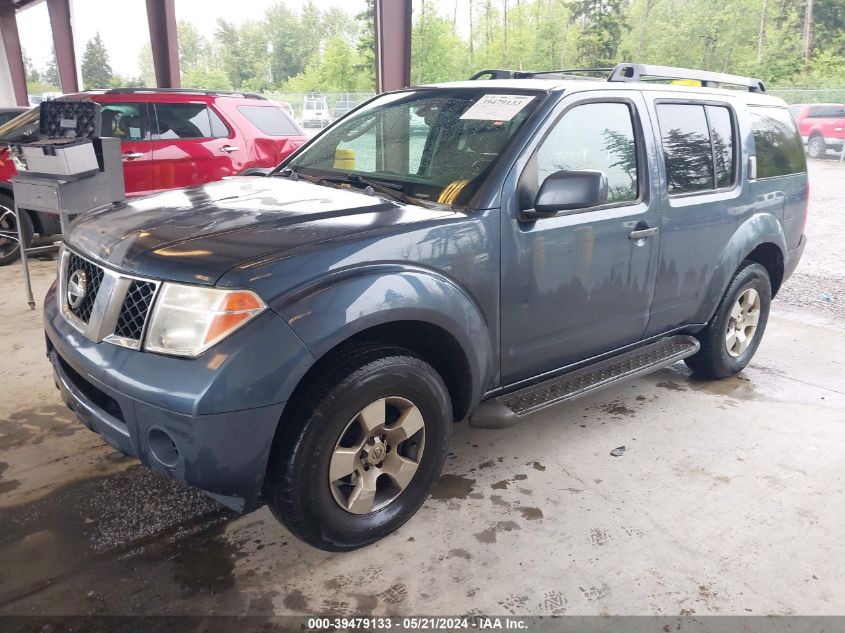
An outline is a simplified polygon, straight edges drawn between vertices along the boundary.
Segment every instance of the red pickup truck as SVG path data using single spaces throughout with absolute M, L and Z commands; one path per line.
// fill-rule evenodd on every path
M 284 107 L 257 94 L 179 89 L 119 88 L 66 95 L 62 99 L 90 99 L 101 104 L 102 136 L 121 138 L 126 194 L 131 197 L 177 188 L 203 184 L 227 176 L 248 173 L 250 169 L 274 167 L 306 141 L 306 137 Z M 11 263 L 19 257 L 17 242 L 3 235 L 13 234 L 17 229 L 12 196 L 11 178 L 17 173 L 8 153 L 8 143 L 25 141 L 38 135 L 38 111 L 37 107 L 0 128 L 0 265 Z M 22 227 L 28 242 L 36 233 L 44 237 L 58 232 L 57 217 L 28 210 L 22 217 Z
M 841 152 L 845 141 L 845 105 L 832 103 L 823 103 L 819 104 L 797 104 L 790 107 L 806 147 L 808 156 L 815 159 L 823 158 L 829 149 Z

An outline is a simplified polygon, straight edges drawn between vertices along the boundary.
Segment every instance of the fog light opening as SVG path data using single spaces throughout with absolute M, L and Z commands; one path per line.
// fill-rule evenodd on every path
M 148 443 L 151 454 L 155 459 L 165 467 L 172 468 L 177 465 L 179 457 L 179 451 L 173 439 L 168 433 L 161 429 L 157 428 L 152 428 L 148 434 Z

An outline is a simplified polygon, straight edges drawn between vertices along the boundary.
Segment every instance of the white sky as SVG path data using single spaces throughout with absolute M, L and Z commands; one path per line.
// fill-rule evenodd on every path
M 99 32 L 108 51 L 112 70 L 124 76 L 138 76 L 138 53 L 150 40 L 144 0 L 72 0 L 77 57 L 79 62 L 87 41 Z M 201 33 L 210 36 L 215 32 L 217 18 L 222 17 L 237 24 L 252 19 L 260 19 L 268 8 L 281 2 L 295 11 L 303 5 L 302 0 L 176 0 L 177 20 L 187 20 L 193 23 Z M 17 14 L 18 29 L 22 46 L 38 70 L 43 70 L 50 55 L 52 39 L 46 2 L 41 2 Z M 354 15 L 365 7 L 365 0 L 313 0 L 321 8 L 339 7 Z

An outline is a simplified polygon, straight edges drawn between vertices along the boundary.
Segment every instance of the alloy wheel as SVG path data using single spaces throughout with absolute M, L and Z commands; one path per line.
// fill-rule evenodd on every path
M 809 140 L 807 152 L 810 157 L 816 159 L 825 157 L 826 151 L 826 143 L 820 136 L 815 136 Z
M 425 424 L 421 411 L 409 400 L 395 395 L 374 401 L 357 413 L 348 423 L 335 446 L 329 465 L 329 482 L 335 501 L 345 510 L 354 514 L 367 514 L 382 509 L 392 502 L 407 488 L 419 467 L 425 445 Z
M 729 355 L 735 358 L 739 357 L 750 345 L 756 333 L 761 311 L 761 301 L 759 293 L 754 288 L 747 288 L 737 299 L 731 310 L 725 337 L 725 344 Z
M 14 211 L 4 206 L 0 205 L 0 256 L 6 256 L 11 254 L 19 248 L 18 236 L 17 217 Z

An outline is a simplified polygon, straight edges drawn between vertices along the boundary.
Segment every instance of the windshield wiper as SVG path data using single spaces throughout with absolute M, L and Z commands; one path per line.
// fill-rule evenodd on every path
M 401 185 L 392 185 L 361 176 L 357 174 L 349 174 L 345 176 L 334 178 L 326 178 L 326 180 L 349 183 L 361 184 L 373 191 L 407 204 L 417 205 L 427 208 L 437 208 L 434 204 L 407 194 L 401 189 Z
M 406 194 L 401 189 L 401 185 L 391 185 L 366 178 L 356 174 L 349 174 L 337 176 L 320 177 L 304 174 L 295 170 L 291 167 L 287 167 L 273 175 L 288 177 L 295 181 L 301 179 L 316 184 L 326 185 L 335 187 L 340 184 L 360 184 L 373 191 L 407 204 L 411 204 L 429 208 L 438 208 L 435 204 Z

